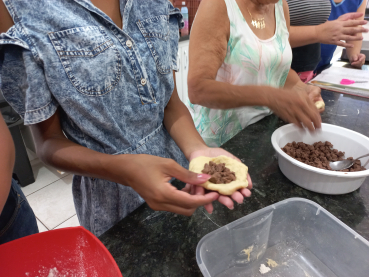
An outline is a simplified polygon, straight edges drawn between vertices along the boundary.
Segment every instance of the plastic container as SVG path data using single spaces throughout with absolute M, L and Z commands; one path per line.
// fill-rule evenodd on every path
M 189 18 L 188 9 L 185 5 L 187 4 L 184 2 L 182 2 L 183 7 L 181 8 L 181 12 L 183 16 L 184 23 L 184 27 L 181 30 L 181 36 L 185 36 L 189 35 Z
M 115 261 L 109 252 L 101 242 L 93 235 L 88 231 L 82 227 L 74 227 L 49 231 L 29 236 L 0 245 L 0 276 L 7 277 L 19 276 L 30 277 L 59 277 L 63 276 L 74 277 L 98 277 L 102 276 L 117 277 L 123 277 Z
M 287 143 L 295 141 L 310 144 L 320 141 L 330 141 L 335 149 L 345 152 L 345 157 L 352 157 L 356 158 L 369 152 L 369 138 L 361 134 L 342 127 L 323 123 L 322 129 L 314 134 L 303 131 L 294 125 L 290 124 L 278 128 L 273 134 L 271 139 L 272 144 L 278 155 L 278 160 L 279 166 L 283 174 L 290 180 L 296 184 L 306 189 L 317 192 L 327 194 L 343 194 L 351 192 L 359 188 L 369 174 L 369 170 L 357 172 L 338 172 L 320 169 L 305 164 L 294 159 L 281 150 Z M 369 157 L 361 159 L 362 165 L 369 169 Z
M 260 276 L 307 277 L 369 277 L 369 242 L 316 203 L 309 200 L 298 198 L 290 198 L 255 212 L 214 231 L 202 238 L 197 247 L 196 254 L 197 262 L 204 277 L 225 276 L 256 277 Z M 267 274 L 261 274 L 259 270 L 262 264 L 271 269 Z M 275 262 L 278 266 L 272 267 L 267 264 L 269 258 L 271 262 Z

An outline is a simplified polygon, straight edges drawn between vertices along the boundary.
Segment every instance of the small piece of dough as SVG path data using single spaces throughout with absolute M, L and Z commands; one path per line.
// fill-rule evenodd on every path
M 268 273 L 271 269 L 263 264 L 261 264 L 260 267 L 259 272 L 262 274 Z
M 318 101 L 314 103 L 316 104 L 315 105 L 318 110 L 325 108 L 325 103 L 322 101 Z
M 235 173 L 236 180 L 231 182 L 227 184 L 215 184 L 208 181 L 200 185 L 209 190 L 217 191 L 223 195 L 232 195 L 236 191 L 242 188 L 246 188 L 248 186 L 247 175 L 248 171 L 248 167 L 242 163 L 236 160 L 226 156 L 222 156 L 214 157 L 213 158 L 201 156 L 196 158 L 191 161 L 189 166 L 189 170 L 196 173 L 201 174 L 205 164 L 211 161 L 218 164 L 221 163 L 225 163 L 225 166 Z
M 278 265 L 275 261 L 271 259 L 267 259 L 267 263 L 269 267 L 277 267 Z
M 242 250 L 241 252 L 242 252 L 246 255 L 248 256 L 248 261 L 250 261 L 250 256 L 254 246 L 252 245 L 246 249 Z

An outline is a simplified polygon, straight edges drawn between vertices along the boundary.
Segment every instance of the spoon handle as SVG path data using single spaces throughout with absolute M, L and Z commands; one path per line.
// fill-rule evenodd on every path
M 365 154 L 367 155 L 364 155 L 355 159 L 355 161 L 361 159 L 361 158 L 369 156 L 369 154 Z

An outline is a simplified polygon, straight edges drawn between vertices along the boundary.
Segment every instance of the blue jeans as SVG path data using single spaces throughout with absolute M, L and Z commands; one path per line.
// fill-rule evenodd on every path
M 2 212 L 0 216 L 0 244 L 1 244 L 20 238 L 30 235 L 38 233 L 38 228 L 35 216 L 20 187 L 14 179 L 12 181 L 10 192 L 6 203 Z

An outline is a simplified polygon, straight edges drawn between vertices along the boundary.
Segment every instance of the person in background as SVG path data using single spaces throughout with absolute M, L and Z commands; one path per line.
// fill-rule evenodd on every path
M 30 235 L 38 233 L 38 229 L 36 219 L 34 214 L 26 199 L 26 198 L 16 181 L 12 177 L 13 168 L 15 160 L 15 147 L 10 133 L 7 126 L 0 112 L 0 192 L 0 244 L 1 244 Z
M 293 53 L 293 58 L 291 68 L 297 72 L 301 80 L 306 83 L 314 77 L 314 71 L 317 67 L 321 59 L 321 43 L 328 44 L 337 45 L 349 48 L 353 47 L 350 41 L 362 41 L 362 32 L 367 32 L 367 30 L 360 26 L 366 24 L 366 20 L 361 20 L 362 13 L 350 13 L 343 15 L 332 21 L 328 21 L 331 11 L 331 0 L 287 0 L 289 8 L 291 24 L 290 33 L 290 41 Z
M 331 7 L 330 0 L 287 0 L 290 16 L 290 42 L 292 49 L 293 56 L 291 68 L 296 71 L 302 81 L 306 83 L 313 78 L 316 67 L 320 61 L 320 46 L 321 40 L 328 40 L 329 37 L 334 35 L 334 30 L 331 29 L 335 27 L 339 28 L 337 22 L 330 22 L 326 28 L 321 28 L 326 24 L 331 11 Z M 336 41 L 340 44 L 340 39 Z
M 98 237 L 146 201 L 149 206 L 155 210 L 168 211 L 189 216 L 199 207 L 204 205 L 209 213 L 213 210 L 212 202 L 217 200 L 232 210 L 235 202 L 241 203 L 252 193 L 246 188 L 236 192 L 230 197 L 213 192 L 206 193 L 202 187 L 195 186 L 208 180 L 211 176 L 187 171 L 188 161 L 198 156 L 215 157 L 221 155 L 234 156 L 221 148 L 208 148 L 197 132 L 189 112 L 178 96 L 175 86 L 174 73 L 178 68 L 176 60 L 178 50 L 179 28 L 183 23 L 181 13 L 167 0 L 140 0 L 130 1 L 108 0 L 75 1 L 55 0 L 9 0 L 0 2 L 0 66 L 1 88 L 5 98 L 24 119 L 25 125 L 30 125 L 38 156 L 47 164 L 64 171 L 74 173 L 73 186 L 73 197 L 80 224 Z M 188 184 L 180 191 L 169 182 L 174 177 Z
M 289 41 L 289 13 L 287 3 L 283 0 L 202 0 L 192 29 L 190 43 L 190 57 L 188 83 L 191 113 L 198 131 L 209 146 L 219 146 L 226 142 L 247 126 L 260 120 L 273 112 L 283 119 L 299 126 L 305 125 L 311 132 L 316 128 L 320 128 L 321 120 L 318 110 L 313 103 L 317 101 L 322 101 L 319 88 L 304 84 L 291 68 L 292 53 Z
M 365 54 L 361 53 L 362 42 L 362 32 L 368 32 L 368 30 L 360 26 L 367 23 L 362 19 L 364 19 L 367 2 L 367 0 L 331 0 L 331 13 L 327 21 L 333 21 L 347 17 L 349 13 L 358 12 L 354 13 L 356 21 L 349 21 L 345 24 L 356 24 L 355 34 L 356 38 L 361 38 L 360 40 L 354 40 L 350 37 L 342 38 L 342 40 L 346 40 L 346 44 L 321 44 L 321 60 L 317 67 L 317 72 L 319 72 L 327 67 L 330 63 L 337 46 L 338 45 L 346 47 L 347 55 L 352 67 L 361 68 L 364 63 L 366 58 Z M 351 17 L 353 19 L 352 14 Z

